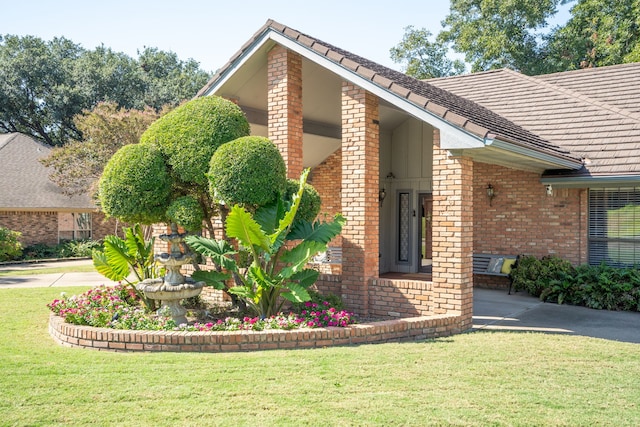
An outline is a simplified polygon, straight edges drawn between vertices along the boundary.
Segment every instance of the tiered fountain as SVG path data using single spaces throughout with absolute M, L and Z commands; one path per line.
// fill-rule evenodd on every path
M 171 234 L 165 234 L 158 236 L 161 240 L 170 243 L 170 253 L 155 254 L 155 260 L 164 265 L 167 271 L 163 278 L 155 279 L 147 279 L 137 284 L 137 289 L 143 292 L 147 298 L 161 301 L 161 311 L 167 306 L 176 325 L 187 323 L 186 310 L 180 303 L 181 300 L 199 295 L 205 283 L 192 281 L 193 279 L 185 277 L 181 272 L 182 266 L 193 262 L 193 255 L 184 243 L 185 234 L 178 233 L 176 225 L 171 224 Z

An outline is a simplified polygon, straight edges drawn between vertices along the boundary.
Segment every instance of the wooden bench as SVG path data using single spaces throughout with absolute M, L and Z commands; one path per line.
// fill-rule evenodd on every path
M 511 293 L 513 282 L 510 274 L 512 269 L 516 267 L 519 259 L 520 255 L 481 254 L 480 254 L 473 254 L 473 273 L 481 275 L 500 276 L 509 278 L 509 285 L 508 294 Z

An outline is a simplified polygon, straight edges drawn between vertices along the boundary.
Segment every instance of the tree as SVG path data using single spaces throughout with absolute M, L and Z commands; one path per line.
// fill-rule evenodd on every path
M 63 192 L 68 195 L 87 194 L 94 195 L 97 190 L 96 184 L 102 173 L 106 164 L 116 151 L 125 145 L 138 143 L 142 134 L 148 127 L 163 114 L 150 107 L 146 107 L 142 110 L 119 108 L 115 102 L 104 102 L 97 105 L 93 110 L 84 112 L 74 117 L 74 123 L 76 127 L 84 136 L 84 141 L 72 141 L 61 147 L 57 147 L 52 150 L 49 156 L 42 161 L 44 165 L 52 168 L 53 172 L 49 179 L 62 188 Z
M 213 235 L 214 229 L 211 219 L 216 214 L 216 207 L 209 193 L 209 186 L 206 176 L 212 156 L 220 145 L 249 133 L 249 124 L 240 107 L 231 102 L 218 97 L 204 97 L 191 100 L 159 118 L 141 136 L 139 144 L 126 145 L 118 150 L 108 162 L 100 179 L 98 195 L 102 209 L 106 214 L 131 223 L 137 222 L 144 224 L 175 222 L 190 230 L 200 230 L 203 221 Z
M 20 37 L 8 35 L 0 39 L 0 129 L 5 132 L 21 132 L 35 137 L 51 145 L 60 145 L 65 141 L 71 139 L 81 140 L 82 135 L 73 122 L 74 116 L 90 106 L 85 102 L 80 84 L 73 78 L 74 68 L 73 63 L 84 53 L 81 47 L 64 38 L 56 38 L 49 42 L 45 42 L 38 38 L 30 36 Z
M 607 1 L 599 0 L 580 0 L 571 10 L 572 16 L 565 25 L 554 30 L 548 39 L 548 61 L 552 63 L 553 71 L 567 70 L 640 61 L 640 0 Z
M 175 106 L 187 99 L 193 97 L 209 78 L 209 74 L 199 69 L 196 61 L 180 61 L 174 53 L 147 48 L 135 59 L 102 46 L 92 50 L 87 50 L 65 38 L 57 38 L 47 42 L 32 36 L 22 37 L 7 35 L 0 38 L 0 131 L 25 133 L 54 146 L 61 146 L 72 140 L 83 141 L 83 133 L 75 124 L 74 117 L 83 112 L 91 110 L 100 102 L 114 102 L 119 108 L 143 110 L 146 106 L 159 110 L 165 105 Z
M 465 69 L 465 64 L 459 60 L 451 60 L 447 57 L 449 49 L 445 44 L 439 41 L 431 41 L 432 33 L 425 29 L 416 29 L 411 26 L 405 27 L 405 33 L 402 40 L 397 46 L 390 49 L 391 59 L 397 63 L 405 63 L 404 69 L 405 73 L 419 79 L 424 79 L 449 76 L 463 73 Z
M 397 47 L 392 49 L 392 59 L 407 62 L 407 74 L 422 78 L 426 74 L 422 70 L 441 69 L 443 48 L 450 46 L 457 52 L 463 53 L 473 72 L 505 67 L 530 75 L 564 71 L 586 67 L 610 65 L 640 60 L 640 0 L 622 0 L 618 1 L 598 0 L 451 0 L 450 12 L 442 23 L 444 28 L 438 35 L 435 42 L 429 41 L 430 32 L 407 27 L 403 41 Z M 558 6 L 576 1 L 569 20 L 564 26 L 548 29 L 548 20 L 556 14 Z
M 541 54 L 539 42 L 543 34 L 541 30 L 547 26 L 547 20 L 556 13 L 559 0 L 451 0 L 450 13 L 442 23 L 445 28 L 438 36 L 439 41 L 452 44 L 454 50 L 464 53 L 466 62 L 471 63 L 473 72 L 496 68 L 509 67 L 527 74 L 538 74 L 541 70 Z

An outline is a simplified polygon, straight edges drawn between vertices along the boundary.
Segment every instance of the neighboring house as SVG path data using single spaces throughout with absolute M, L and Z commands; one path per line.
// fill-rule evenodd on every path
M 200 91 L 199 96 L 218 95 L 235 101 L 246 112 L 254 134 L 267 136 L 278 145 L 288 166 L 289 177 L 298 177 L 303 168 L 312 168 L 310 181 L 322 195 L 324 213 L 342 213 L 348 219 L 340 240 L 333 243 L 342 246 L 342 268 L 322 278 L 319 287 L 340 294 L 349 308 L 362 314 L 391 316 L 444 315 L 442 328 L 454 332 L 471 326 L 473 284 L 494 284 L 504 279 L 473 274 L 472 254 L 508 254 L 557 255 L 576 263 L 604 261 L 619 265 L 640 262 L 640 63 L 531 78 L 506 70 L 422 82 L 269 20 Z
M 35 140 L 29 136 L 18 133 L 0 134 L 0 226 L 22 233 L 20 240 L 24 247 L 40 243 L 53 246 L 65 240 L 100 239 L 108 234 L 115 234 L 116 221 L 104 221 L 104 215 L 100 213 L 89 197 L 85 195 L 72 197 L 65 195 L 59 187 L 49 180 L 50 171 L 39 161 L 50 154 L 51 147 Z

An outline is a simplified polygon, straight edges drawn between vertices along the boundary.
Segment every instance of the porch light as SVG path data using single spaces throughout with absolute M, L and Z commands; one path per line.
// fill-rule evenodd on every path
M 486 188 L 487 195 L 489 199 L 489 203 L 491 207 L 492 204 L 492 201 L 495 196 L 494 187 L 489 183 Z
M 379 192 L 379 201 L 381 206 L 383 202 L 386 197 L 387 194 L 386 193 L 385 188 L 382 188 Z

